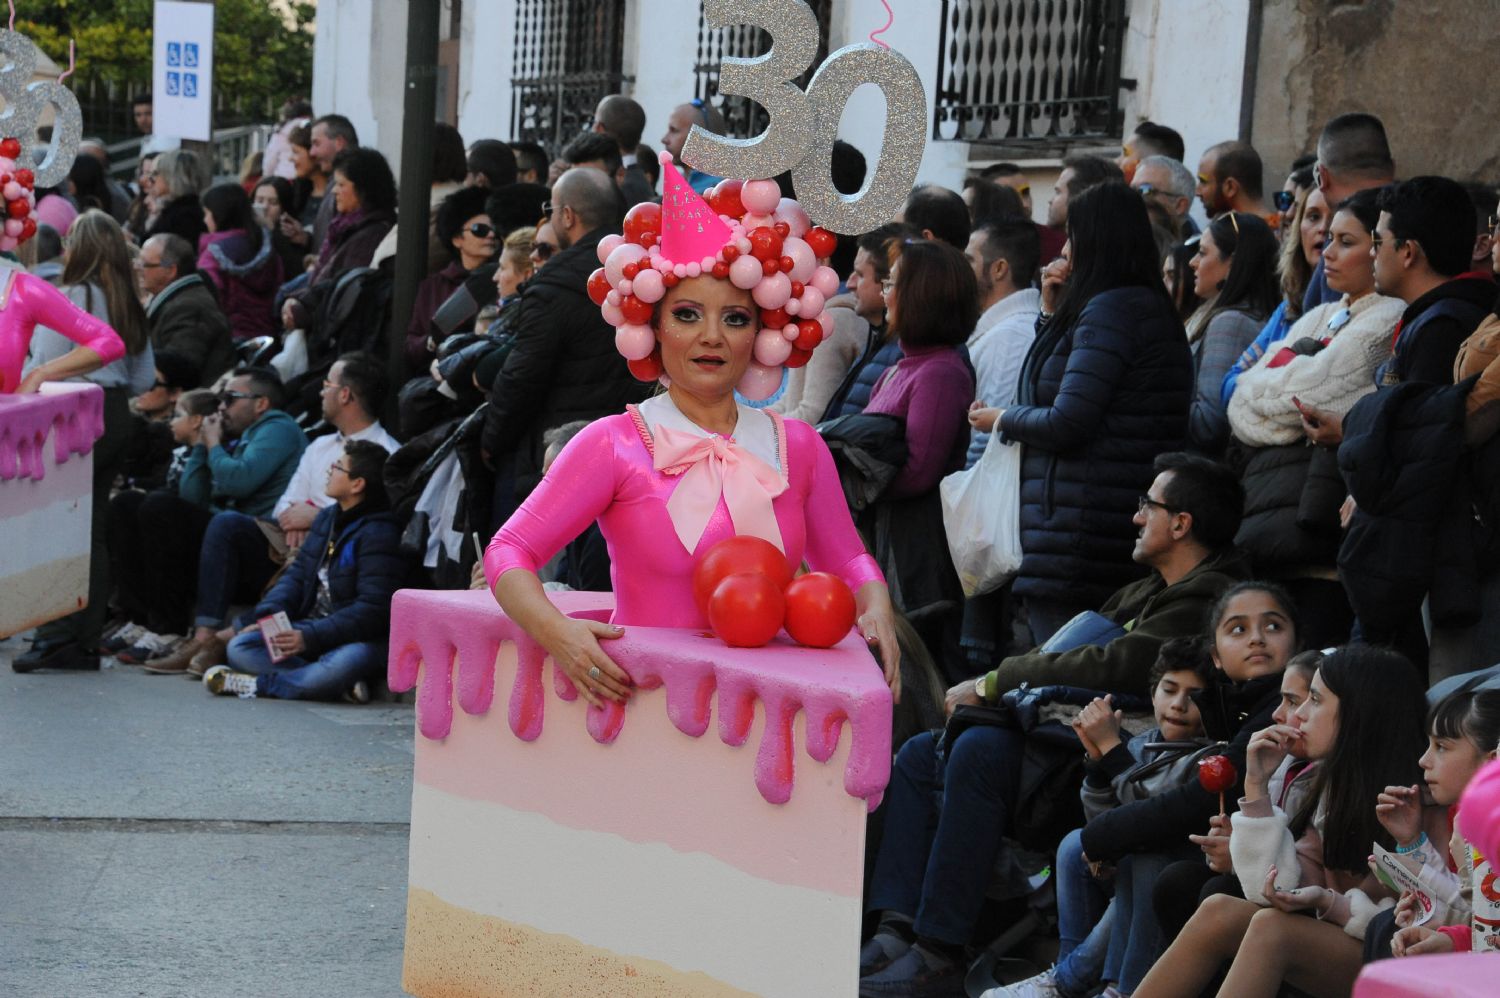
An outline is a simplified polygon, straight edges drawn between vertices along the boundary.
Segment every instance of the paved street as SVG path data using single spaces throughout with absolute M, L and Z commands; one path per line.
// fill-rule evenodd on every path
M 46 998 L 109 996 L 400 996 L 413 711 L 407 704 L 314 704 L 212 697 L 198 684 L 121 667 L 96 673 L 13 674 L 8 661 L 26 645 L 15 639 L 0 643 L 0 995 Z

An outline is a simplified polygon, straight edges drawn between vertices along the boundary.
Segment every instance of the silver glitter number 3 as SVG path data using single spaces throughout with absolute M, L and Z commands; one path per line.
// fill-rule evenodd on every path
M 748 179 L 770 178 L 790 169 L 799 201 L 815 223 L 837 232 L 854 235 L 874 228 L 895 216 L 915 180 L 925 143 L 926 96 L 914 67 L 899 53 L 868 43 L 845 46 L 827 59 L 814 76 L 806 94 L 789 82 L 809 67 L 815 57 L 819 31 L 815 15 L 802 0 L 704 0 L 705 23 L 714 28 L 743 23 L 769 32 L 773 45 L 766 55 L 752 59 L 725 57 L 721 69 L 719 92 L 753 99 L 767 110 L 770 122 L 765 132 L 751 139 L 729 139 L 694 125 L 685 143 L 681 157 L 696 169 L 715 175 Z M 861 192 L 846 196 L 837 190 L 831 178 L 831 157 L 840 119 L 852 92 L 865 82 L 879 86 L 886 101 L 886 118 L 880 159 Z
M 0 115 L 0 137 L 14 136 L 23 147 L 19 163 L 29 165 L 32 161 L 32 150 L 36 142 L 36 129 L 45 108 L 50 104 L 55 108 L 52 138 L 46 157 L 34 170 L 36 188 L 57 186 L 66 179 L 76 154 L 82 129 L 81 110 L 73 93 L 60 83 L 51 80 L 30 82 L 35 69 L 36 49 L 30 38 L 13 31 L 0 29 L 0 57 L 5 61 L 0 67 L 0 97 L 5 101 L 5 110 Z

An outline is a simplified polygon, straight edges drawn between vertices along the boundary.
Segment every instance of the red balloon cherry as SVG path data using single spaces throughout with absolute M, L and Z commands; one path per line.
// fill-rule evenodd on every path
M 800 335 L 799 333 L 799 343 L 793 347 L 791 354 L 785 363 L 786 367 L 792 369 L 803 367 L 807 364 L 812 355 L 812 351 L 808 349 L 800 349 Z
M 774 582 L 778 591 L 784 589 L 792 580 L 792 571 L 783 553 L 767 540 L 747 535 L 738 535 L 719 542 L 711 547 L 695 565 L 693 575 L 694 598 L 700 610 L 706 614 L 710 599 L 723 579 L 731 575 L 748 573 L 765 575 Z
M 790 234 L 790 227 L 788 223 L 781 221 L 777 221 L 772 225 L 773 230 L 779 235 L 784 238 Z
M 19 157 L 21 153 L 21 145 L 18 138 L 12 137 L 7 137 L 0 141 L 0 155 L 13 160 Z
M 734 179 L 727 179 L 719 183 L 716 188 L 716 202 L 713 206 L 716 213 L 737 219 L 745 215 L 745 209 L 741 198 L 742 180 Z
M 593 271 L 587 281 L 586 288 L 589 297 L 594 304 L 602 306 L 611 288 L 605 271 L 602 267 Z
M 31 206 L 26 199 L 21 198 L 7 202 L 6 210 L 9 217 L 13 219 L 22 219 L 31 213 Z
M 813 251 L 816 257 L 821 258 L 831 256 L 837 245 L 837 239 L 834 234 L 820 227 L 813 227 L 803 237 Z
M 761 648 L 774 638 L 781 627 L 786 614 L 786 605 L 782 591 L 770 577 L 759 573 L 741 573 L 728 576 L 721 581 L 710 598 L 707 613 L 713 633 L 731 647 Z
M 741 256 L 741 251 L 737 245 L 731 243 L 725 246 L 721 252 L 725 262 L 732 263 Z
M 37 224 L 33 218 L 29 217 L 23 220 L 23 226 L 20 239 L 24 241 L 34 236 L 37 230 Z
M 1222 794 L 1233 788 L 1238 780 L 1238 773 L 1232 761 L 1224 755 L 1215 755 L 1199 761 L 1198 780 L 1203 789 L 1211 793 Z
M 34 186 L 34 173 L 29 169 L 22 168 L 16 171 L 15 176 L 16 181 L 26 188 L 31 190 Z
M 803 320 L 798 323 L 798 336 L 796 342 L 797 348 L 810 352 L 820 344 L 823 338 L 823 330 L 821 324 L 814 320 Z
M 663 274 L 663 282 L 665 287 L 670 288 L 677 286 L 680 280 L 675 273 L 667 272 Z
M 779 272 L 780 266 L 778 260 L 774 258 L 762 260 L 762 271 L 765 276 L 772 276 Z
M 621 272 L 623 277 L 627 280 L 634 280 L 639 273 L 640 267 L 638 263 L 634 262 L 630 262 L 621 267 Z
M 641 360 L 631 360 L 626 363 L 631 374 L 636 380 L 647 383 L 656 381 L 661 377 L 663 370 L 659 352 L 655 352 L 651 355 Z
M 626 214 L 623 225 L 623 234 L 626 241 L 641 244 L 641 238 L 648 233 L 655 234 L 660 232 L 661 224 L 661 206 L 653 202 L 643 202 L 636 205 Z
M 621 311 L 628 323 L 639 325 L 649 324 L 653 316 L 654 306 L 641 300 L 633 295 L 623 297 L 620 305 Z
M 805 290 L 805 285 L 802 283 L 795 280 L 791 282 L 792 297 L 800 298 Z
M 750 231 L 748 235 L 751 245 L 751 254 L 761 261 L 768 263 L 779 260 L 783 246 L 783 238 L 768 226 L 760 226 Z
M 728 277 L 729 273 L 729 265 L 723 261 L 716 261 L 712 268 L 712 274 L 715 278 L 724 279 Z
M 785 626 L 789 635 L 799 643 L 810 647 L 825 648 L 835 645 L 848 634 L 856 619 L 855 599 L 848 585 L 840 577 L 827 573 L 816 572 L 797 577 L 787 588 L 785 593 L 786 611 Z
M 761 310 L 760 320 L 762 328 L 781 329 L 793 321 L 784 308 Z

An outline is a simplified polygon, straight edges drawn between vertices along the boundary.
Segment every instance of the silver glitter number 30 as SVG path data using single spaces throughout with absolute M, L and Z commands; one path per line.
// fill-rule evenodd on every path
M 21 143 L 22 153 L 18 162 L 29 166 L 36 141 L 36 128 L 48 103 L 55 108 L 52 138 L 46 157 L 34 170 L 36 188 L 58 186 L 67 178 L 76 154 L 82 130 L 81 111 L 74 94 L 60 83 L 50 80 L 31 82 L 36 62 L 36 48 L 29 38 L 17 32 L 0 29 L 0 92 L 6 108 L 0 115 L 0 137 L 15 137 Z
M 836 232 L 858 235 L 891 219 L 903 203 L 917 175 L 925 142 L 926 97 L 918 75 L 906 57 L 868 42 L 844 47 L 831 55 L 816 72 L 806 94 L 789 82 L 810 66 L 816 54 L 818 27 L 814 14 L 802 0 L 704 0 L 705 22 L 714 29 L 740 23 L 764 29 L 773 37 L 768 54 L 754 59 L 725 58 L 720 72 L 720 93 L 750 98 L 766 108 L 770 121 L 765 133 L 750 139 L 725 138 L 694 125 L 681 154 L 692 167 L 715 175 L 749 179 L 770 178 L 790 169 L 799 200 L 814 222 Z M 839 192 L 831 179 L 831 155 L 841 116 L 853 91 L 866 82 L 878 85 L 887 103 L 880 160 L 861 191 L 849 196 Z

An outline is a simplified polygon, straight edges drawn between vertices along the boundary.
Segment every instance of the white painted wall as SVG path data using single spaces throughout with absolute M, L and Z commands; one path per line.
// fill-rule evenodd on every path
M 399 173 L 405 56 L 406 4 L 400 0 L 322 0 L 318 7 L 315 38 L 312 101 L 316 114 L 338 113 L 348 117 L 355 126 L 362 145 L 379 149 Z
M 467 143 L 483 138 L 512 139 L 513 104 L 510 81 L 513 75 L 516 8 L 516 0 L 482 0 L 462 5 L 461 45 L 459 79 L 458 128 Z
M 628 0 L 625 31 L 624 74 L 636 78 L 627 92 L 647 112 L 642 141 L 660 151 L 669 116 L 674 108 L 693 99 L 694 82 L 693 69 L 696 56 L 698 16 L 701 6 L 693 0 Z

